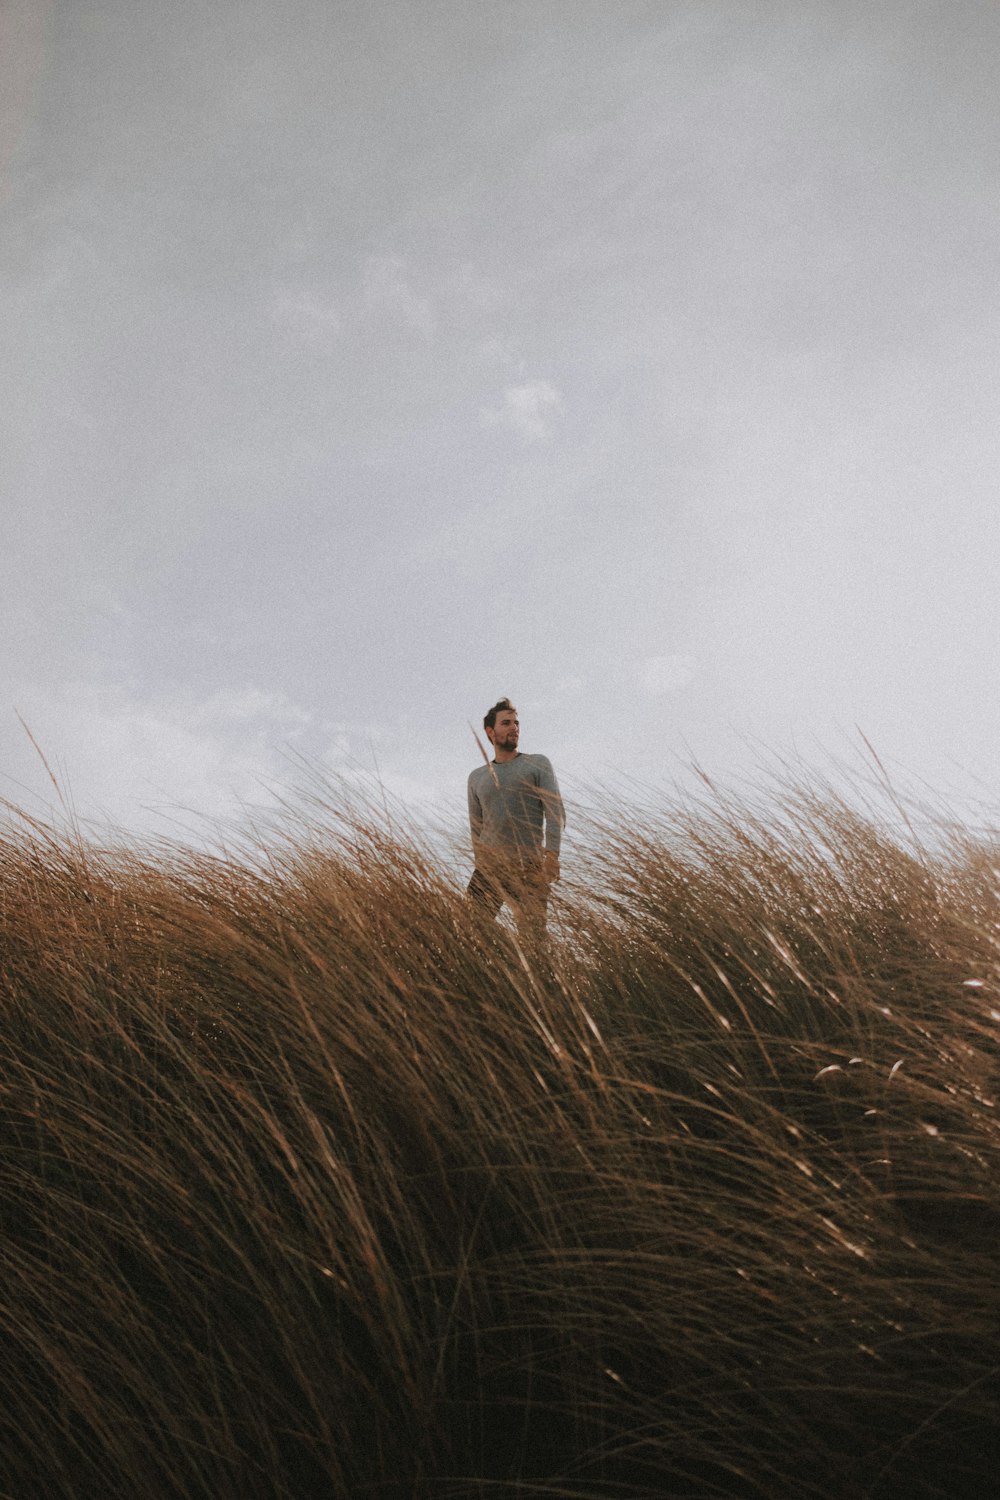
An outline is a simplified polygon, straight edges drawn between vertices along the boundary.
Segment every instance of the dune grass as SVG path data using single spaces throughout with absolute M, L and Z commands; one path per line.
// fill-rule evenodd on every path
M 99 847 L 14 819 L 0 843 L 3 1239 L 0 1248 L 0 1494 L 12 1497 L 246 1500 L 250 1497 L 730 1497 L 741 1500 L 988 1496 L 1000 1464 L 1000 1275 L 998 878 L 988 847 L 958 830 L 928 851 L 828 791 L 791 787 L 764 807 L 720 796 L 695 806 L 603 807 L 559 889 L 549 953 L 526 952 L 504 927 L 485 927 L 420 841 L 362 810 L 316 809 L 240 855 Z

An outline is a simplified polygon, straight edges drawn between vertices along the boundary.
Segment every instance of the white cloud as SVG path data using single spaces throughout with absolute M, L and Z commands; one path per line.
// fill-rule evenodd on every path
M 285 289 L 276 294 L 271 307 L 271 318 L 276 325 L 294 337 L 316 347 L 328 347 L 338 340 L 342 325 L 341 314 L 336 304 L 323 301 L 309 292 L 295 292 Z
M 502 406 L 498 409 L 481 408 L 482 419 L 489 425 L 507 425 L 527 440 L 532 441 L 548 437 L 550 430 L 550 419 L 563 410 L 563 396 L 552 384 L 544 380 L 535 380 L 523 384 L 510 386 L 505 390 Z
M 363 275 L 363 290 L 365 306 L 370 312 L 379 313 L 395 319 L 411 329 L 429 337 L 434 331 L 435 321 L 431 303 L 414 292 L 408 280 L 406 262 L 397 257 L 377 256 L 366 260 Z
M 195 721 L 205 724 L 224 722 L 244 724 L 252 722 L 269 723 L 280 729 L 286 739 L 309 726 L 314 720 L 309 712 L 278 694 L 270 693 L 252 687 L 244 689 L 221 689 L 194 710 Z
M 200 700 L 187 693 L 132 695 L 120 686 L 75 683 L 49 698 L 25 696 L 19 705 L 24 720 L 56 777 L 63 797 L 85 821 L 107 819 L 121 827 L 165 833 L 175 818 L 188 822 L 231 818 L 244 808 L 274 805 L 270 787 L 287 785 L 293 778 L 285 753 L 312 723 L 309 713 L 282 697 L 255 689 L 225 690 Z M 56 796 L 35 752 L 29 751 L 26 739 L 17 758 L 21 787 L 38 789 L 50 805 Z
M 139 694 L 119 684 L 77 681 L 47 694 L 25 688 L 15 700 L 31 739 L 11 711 L 0 719 L 0 797 L 34 815 L 59 821 L 68 808 L 97 840 L 116 828 L 141 839 L 152 835 L 212 846 L 218 829 L 268 825 L 269 819 L 295 807 L 337 810 L 353 797 L 379 819 L 387 812 L 395 827 L 434 826 L 451 807 L 450 784 L 414 774 L 409 760 L 390 740 L 384 727 L 360 720 L 324 720 L 283 695 L 251 686 L 198 696 L 186 691 Z
M 633 663 L 633 675 L 643 691 L 652 696 L 657 696 L 682 689 L 690 683 L 698 669 L 694 657 L 682 654 L 644 656 Z
M 576 696 L 585 690 L 587 686 L 587 678 L 577 674 L 570 674 L 563 677 L 556 683 L 555 693 L 560 696 Z

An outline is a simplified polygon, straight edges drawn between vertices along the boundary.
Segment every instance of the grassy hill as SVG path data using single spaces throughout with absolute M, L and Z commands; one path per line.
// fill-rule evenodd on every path
M 999 879 L 979 841 L 958 831 L 928 852 L 830 795 L 799 789 L 762 810 L 721 800 L 699 808 L 605 809 L 561 886 L 549 955 L 524 951 L 508 930 L 484 927 L 419 845 L 351 817 L 277 838 L 255 858 L 98 849 L 73 836 L 12 822 L 0 847 L 0 992 L 2 999 L 0 1493 L 18 1500 L 412 1497 L 678 1497 L 749 1500 L 989 1496 L 1000 1465 Z

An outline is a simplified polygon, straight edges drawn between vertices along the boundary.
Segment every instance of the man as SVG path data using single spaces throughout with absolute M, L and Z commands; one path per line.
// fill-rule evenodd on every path
M 494 760 L 473 770 L 468 777 L 468 804 L 475 868 L 466 893 L 495 920 L 505 900 L 511 905 L 520 934 L 535 939 L 544 939 L 549 887 L 559 876 L 559 850 L 565 815 L 555 774 L 547 756 L 518 752 L 519 718 L 509 699 L 502 698 L 487 712 L 482 723 L 494 751 Z

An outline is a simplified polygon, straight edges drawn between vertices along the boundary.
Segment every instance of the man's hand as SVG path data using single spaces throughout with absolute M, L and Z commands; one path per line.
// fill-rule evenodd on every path
M 560 872 L 559 857 L 557 853 L 551 850 L 545 850 L 544 854 L 543 877 L 547 882 L 552 883 L 559 880 Z

